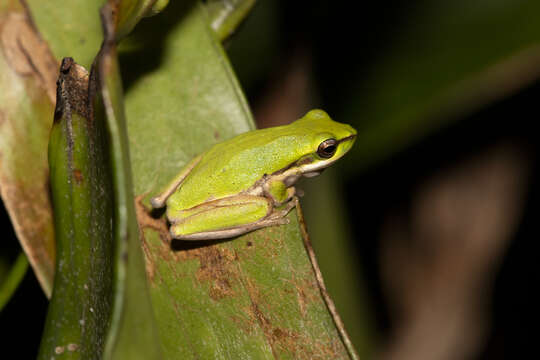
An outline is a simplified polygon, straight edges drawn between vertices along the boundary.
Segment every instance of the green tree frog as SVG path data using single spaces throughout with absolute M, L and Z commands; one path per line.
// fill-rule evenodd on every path
M 205 152 L 192 159 L 166 187 L 161 194 L 151 199 L 151 203 L 154 208 L 167 207 L 166 215 L 171 224 L 170 231 L 173 238 L 184 240 L 204 240 L 228 238 L 240 235 L 263 227 L 288 223 L 287 214 L 296 204 L 294 185 L 299 178 L 315 176 L 339 159 L 352 147 L 356 137 L 356 130 L 349 125 L 335 122 L 323 110 L 311 110 L 303 117 L 288 125 L 256 130 L 241 134 L 231 139 L 216 144 Z

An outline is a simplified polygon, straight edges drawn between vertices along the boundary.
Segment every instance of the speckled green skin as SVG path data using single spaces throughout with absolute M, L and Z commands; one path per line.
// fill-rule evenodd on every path
M 356 134 L 356 130 L 346 124 L 335 122 L 323 110 L 312 110 L 300 119 L 288 125 L 252 131 L 237 136 L 229 140 L 217 144 L 202 154 L 201 160 L 191 171 L 178 188 L 167 200 L 168 216 L 173 219 L 177 212 L 199 205 L 208 201 L 239 194 L 251 187 L 266 174 L 270 175 L 289 166 L 299 160 L 307 156 L 314 156 L 314 162 L 328 159 L 321 159 L 315 154 L 320 143 L 328 138 L 342 139 Z M 333 163 L 348 151 L 352 145 L 351 141 L 341 144 L 332 159 Z

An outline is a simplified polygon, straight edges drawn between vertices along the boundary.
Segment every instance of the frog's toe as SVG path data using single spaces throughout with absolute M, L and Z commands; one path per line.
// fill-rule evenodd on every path
M 165 200 L 160 196 L 155 196 L 150 199 L 150 202 L 153 208 L 156 209 L 163 208 L 165 205 Z
M 172 238 L 177 239 L 179 239 L 181 236 L 181 234 L 178 234 L 176 230 L 174 225 L 172 225 L 169 230 L 169 232 Z

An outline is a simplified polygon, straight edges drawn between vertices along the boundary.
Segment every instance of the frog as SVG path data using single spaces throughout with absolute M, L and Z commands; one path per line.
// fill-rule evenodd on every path
M 323 110 L 313 109 L 291 124 L 249 131 L 214 145 L 188 162 L 160 193 L 149 200 L 154 209 L 166 207 L 166 216 L 170 225 L 169 231 L 172 238 L 180 240 L 214 240 L 232 238 L 264 227 L 289 224 L 287 214 L 298 204 L 297 191 L 294 185 L 302 177 L 314 177 L 343 157 L 354 144 L 358 132 L 352 126 L 335 121 Z

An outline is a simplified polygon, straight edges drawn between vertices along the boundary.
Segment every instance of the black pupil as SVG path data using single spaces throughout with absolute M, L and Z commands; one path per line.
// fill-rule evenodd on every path
M 330 145 L 326 147 L 322 150 L 326 153 L 329 154 L 333 154 L 335 152 L 336 148 L 336 146 L 334 145 Z

